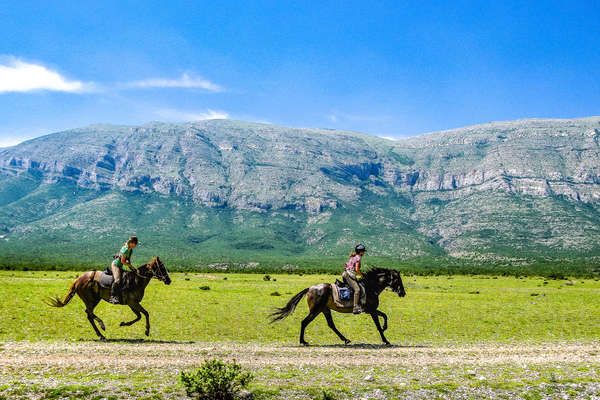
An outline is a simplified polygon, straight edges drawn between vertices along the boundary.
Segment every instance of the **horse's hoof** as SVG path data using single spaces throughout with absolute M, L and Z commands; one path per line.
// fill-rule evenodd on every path
M 309 343 L 305 341 L 300 342 L 300 344 L 304 346 L 309 346 Z
M 125 322 L 121 322 L 120 325 L 120 327 L 126 326 Z
M 392 346 L 392 344 L 391 343 L 386 341 L 385 343 L 384 341 L 384 345 L 387 347 Z
M 104 324 L 100 324 L 101 329 L 104 331 L 106 330 L 105 327 L 105 325 Z
M 99 340 L 105 342 L 103 341 L 107 341 L 107 338 L 106 337 L 101 335 L 100 337 L 99 335 Z
M 346 339 L 344 342 L 345 345 L 348 345 L 352 342 L 350 340 Z
M 149 336 L 150 332 L 149 331 L 145 331 L 145 335 L 148 336 Z

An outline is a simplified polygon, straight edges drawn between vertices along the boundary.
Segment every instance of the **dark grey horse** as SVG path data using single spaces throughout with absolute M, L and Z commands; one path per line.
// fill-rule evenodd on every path
M 286 306 L 277 309 L 270 315 L 272 323 L 291 315 L 302 298 L 306 294 L 309 308 L 309 315 L 301 322 L 300 344 L 309 345 L 304 339 L 305 329 L 320 313 L 324 314 L 328 325 L 346 345 L 351 342 L 336 329 L 332 316 L 331 310 L 344 313 L 352 313 L 353 309 L 352 305 L 343 308 L 336 305 L 332 296 L 333 286 L 328 283 L 321 283 L 305 289 L 290 299 Z M 387 286 L 401 297 L 406 295 L 399 271 L 381 268 L 375 268 L 365 273 L 363 281 L 366 292 L 366 305 L 364 309 L 366 313 L 370 314 L 380 334 L 382 340 L 386 345 L 390 344 L 383 333 L 387 328 L 387 315 L 378 310 L 379 302 L 379 296 Z M 384 322 L 382 328 L 379 319 L 380 315 Z

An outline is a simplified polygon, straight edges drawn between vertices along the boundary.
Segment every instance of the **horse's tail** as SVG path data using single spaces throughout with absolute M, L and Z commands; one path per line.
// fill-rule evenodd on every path
M 69 302 L 73 297 L 76 293 L 76 287 L 75 287 L 78 280 L 79 279 L 75 279 L 71 285 L 69 291 L 66 296 L 62 302 L 59 296 L 51 297 L 46 300 L 46 304 L 53 307 L 63 307 L 69 303 Z
M 304 296 L 309 291 L 308 287 L 291 298 L 285 307 L 280 308 L 276 308 L 274 312 L 268 316 L 271 317 L 271 323 L 285 318 L 293 313 L 297 305 Z

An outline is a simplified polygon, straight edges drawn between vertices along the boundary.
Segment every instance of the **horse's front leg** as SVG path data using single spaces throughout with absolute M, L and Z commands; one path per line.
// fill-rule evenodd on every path
M 386 345 L 390 345 L 389 341 L 386 338 L 384 334 L 384 332 L 380 324 L 377 312 L 373 312 L 370 314 L 380 334 L 382 340 Z
M 130 305 L 131 310 L 135 313 L 136 317 L 136 318 L 128 322 L 121 322 L 120 324 L 121 328 L 123 326 L 129 326 L 135 323 L 141 319 L 141 315 L 140 311 L 136 310 L 133 306 Z
M 140 303 L 135 303 L 130 305 L 130 307 L 133 311 L 135 314 L 140 313 L 144 315 L 145 317 L 146 322 L 146 326 L 145 335 L 149 337 L 150 329 L 149 315 L 148 313 L 141 305 Z
M 386 314 L 381 311 L 377 310 L 376 309 L 377 314 L 383 318 L 384 322 L 382 329 L 383 331 L 387 330 L 388 326 L 388 319 Z

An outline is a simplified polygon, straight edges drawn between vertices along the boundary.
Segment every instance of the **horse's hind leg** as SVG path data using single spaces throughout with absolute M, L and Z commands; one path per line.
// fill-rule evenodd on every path
M 304 345 L 308 345 L 304 338 L 305 330 L 308 325 L 315 319 L 322 310 L 317 311 L 313 309 L 314 310 L 311 310 L 307 317 L 302 320 L 301 325 L 300 340 L 300 344 Z
M 134 309 L 134 307 L 130 305 L 131 310 L 135 313 L 136 317 L 136 318 L 131 321 L 127 322 L 122 322 L 121 321 L 120 326 L 129 326 L 135 323 L 141 319 L 141 314 L 139 310 Z
M 341 340 L 345 342 L 345 344 L 349 344 L 351 341 L 344 337 L 344 336 L 336 327 L 333 320 L 331 312 L 329 309 L 325 309 L 324 308 L 323 313 L 327 321 L 328 326 L 332 329 L 334 333 L 336 333 Z
M 98 329 L 94 321 L 94 320 L 98 320 L 100 324 L 102 329 L 105 330 L 104 322 L 93 313 L 93 312 L 95 305 L 91 307 L 87 307 L 86 310 L 87 317 L 96 333 L 100 338 L 100 339 L 105 340 L 106 338 L 101 333 Z
M 146 326 L 145 335 L 149 337 L 150 329 L 149 315 L 148 312 L 138 303 L 133 303 L 135 304 L 130 304 L 130 307 L 134 313 L 136 313 L 139 317 L 139 313 L 143 314 L 145 317 L 146 322 Z M 134 319 L 134 321 L 132 323 L 136 321 Z
M 326 291 L 323 287 L 319 289 L 315 290 L 312 289 L 308 291 L 307 296 L 307 303 L 310 310 L 308 316 L 303 319 L 301 323 L 300 344 L 304 345 L 308 345 L 304 338 L 305 330 L 308 325 L 322 312 L 326 309 L 327 299 Z
M 105 326 L 103 322 L 99 317 L 94 314 L 94 309 L 100 301 L 99 297 L 90 291 L 85 291 L 81 290 L 83 291 L 78 292 L 79 297 L 82 299 L 86 306 L 86 311 L 87 317 L 94 330 L 100 339 L 105 340 L 106 338 L 101 333 L 98 329 L 94 321 L 98 321 L 102 330 L 105 330 Z

